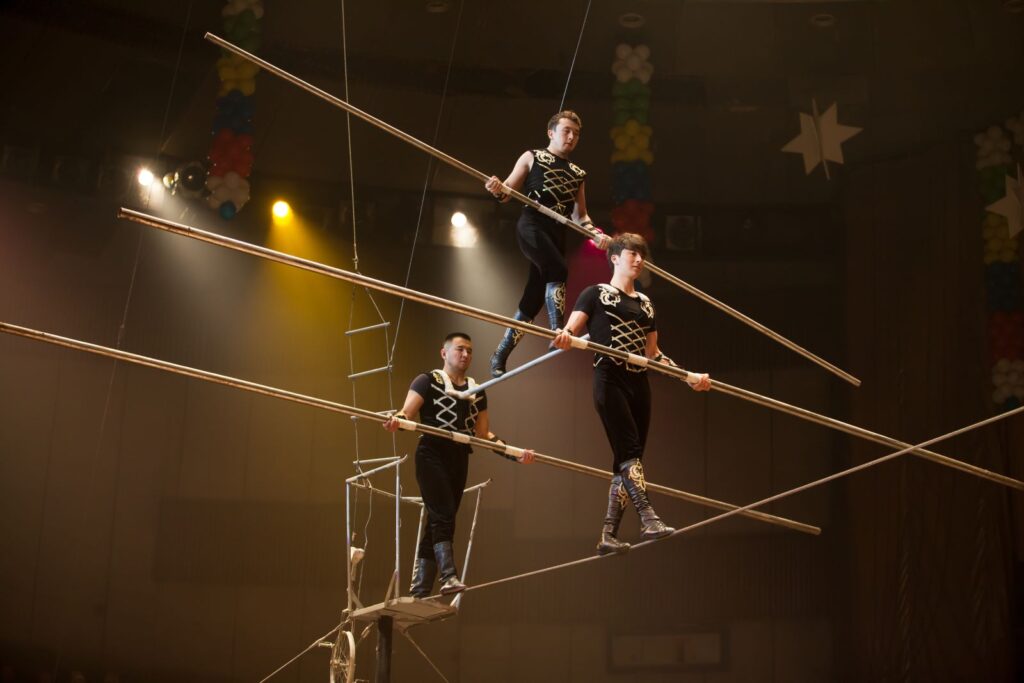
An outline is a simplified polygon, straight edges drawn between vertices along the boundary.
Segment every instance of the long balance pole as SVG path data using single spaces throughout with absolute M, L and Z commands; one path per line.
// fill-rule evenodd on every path
M 312 396 L 306 395 L 149 357 L 3 322 L 0 322 L 0 332 L 86 352 L 238 389 L 380 423 L 389 419 L 389 415 L 374 412 Z M 429 434 L 516 457 L 521 456 L 525 449 L 498 443 L 410 421 L 399 419 L 402 429 Z M 702 496 L 654 484 L 648 483 L 648 490 L 704 506 L 721 510 L 734 510 L 736 506 Z M 608 481 L 612 475 L 606 471 L 536 452 L 535 461 L 558 468 L 584 474 Z M 821 528 L 753 510 L 747 517 L 814 535 L 820 534 Z
M 555 331 L 478 308 L 331 266 L 121 207 L 118 217 L 187 237 L 373 289 L 439 308 L 459 313 L 501 326 L 509 327 L 550 340 L 557 336 Z M 714 379 L 711 389 L 729 395 L 855 436 L 893 448 L 909 448 L 911 444 L 744 389 Z M 697 381 L 700 376 L 684 369 L 579 338 L 572 337 L 573 348 L 587 349 L 685 381 Z M 912 452 L 916 456 L 1019 490 L 1024 490 L 1024 482 L 923 448 L 915 448 Z
M 406 142 L 445 163 L 481 181 L 487 181 L 490 176 L 352 105 L 348 102 L 329 93 L 305 81 L 235 45 L 211 33 L 206 33 L 206 39 L 224 49 L 301 88 L 323 100 Z M 805 349 L 789 339 L 648 261 L 646 266 L 648 270 L 751 327 L 855 386 L 860 386 L 861 382 L 856 377 Z M 589 238 L 600 241 L 601 232 L 583 226 L 539 203 L 516 190 L 505 186 L 504 190 L 517 200 Z

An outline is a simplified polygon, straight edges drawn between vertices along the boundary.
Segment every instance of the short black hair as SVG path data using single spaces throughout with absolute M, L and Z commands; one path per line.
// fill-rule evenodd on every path
M 444 344 L 447 344 L 456 338 L 463 338 L 468 341 L 472 342 L 471 338 L 467 333 L 461 332 L 455 331 L 457 332 L 452 332 L 447 335 L 444 340 Z
M 557 127 L 561 119 L 567 119 L 573 122 L 582 130 L 582 123 L 578 114 L 571 110 L 562 110 L 552 116 L 548 122 L 548 130 L 555 130 Z
M 609 266 L 613 267 L 611 260 L 611 256 L 621 254 L 621 252 L 628 249 L 640 254 L 646 261 L 649 257 L 649 248 L 647 242 L 641 235 L 634 233 L 622 233 L 615 236 L 608 248 L 606 256 Z

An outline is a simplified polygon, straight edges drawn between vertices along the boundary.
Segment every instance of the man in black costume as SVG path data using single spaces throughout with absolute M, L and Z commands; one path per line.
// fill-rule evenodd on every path
M 456 517 L 467 480 L 470 445 L 425 433 L 420 439 L 415 454 L 416 476 L 427 513 L 427 523 L 417 550 L 410 595 L 421 598 L 429 596 L 439 569 L 441 579 L 441 595 L 458 593 L 467 587 L 459 580 L 452 546 Z M 382 426 L 392 433 L 400 428 L 399 419 L 416 420 L 418 415 L 421 423 L 461 434 L 469 435 L 502 443 L 489 429 L 486 393 L 482 391 L 464 399 L 453 395 L 475 388 L 475 381 L 466 375 L 472 359 L 472 342 L 468 334 L 455 332 L 446 336 L 440 355 L 444 362 L 443 368 L 419 375 L 413 380 L 401 411 L 390 417 Z M 507 457 L 525 463 L 533 462 L 533 450 L 525 450 L 521 458 Z
M 627 551 L 630 545 L 617 540 L 618 529 L 628 500 L 632 502 L 640 518 L 643 540 L 665 537 L 675 530 L 661 521 L 648 499 L 642 459 L 650 422 L 651 396 L 645 367 L 597 354 L 594 362 L 593 395 L 595 407 L 601 419 L 614 456 L 606 517 L 597 549 L 600 554 Z M 554 345 L 561 349 L 571 348 L 571 336 L 577 336 L 587 326 L 591 341 L 639 356 L 675 365 L 659 350 L 654 308 L 649 298 L 633 286 L 648 255 L 647 244 L 641 236 L 625 232 L 612 240 L 607 253 L 613 271 L 610 283 L 593 285 L 582 292 L 565 327 L 555 339 Z M 710 390 L 711 380 L 707 374 L 693 374 L 687 381 L 693 390 L 702 391 Z
M 563 216 L 572 218 L 585 227 L 593 227 L 593 222 L 587 214 L 584 184 L 586 172 L 568 159 L 580 139 L 581 120 L 575 112 L 564 109 L 550 118 L 547 132 L 549 143 L 546 149 L 529 150 L 522 154 L 504 183 L 494 175 L 485 184 L 485 189 L 501 201 L 509 201 L 503 186 L 518 191 Z M 528 279 L 514 319 L 530 322 L 546 306 L 550 329 L 559 329 L 563 326 L 565 305 L 565 285 L 568 273 L 565 256 L 565 228 L 553 219 L 525 205 L 517 225 L 517 241 L 522 252 L 530 261 Z M 505 373 L 508 358 L 524 333 L 508 327 L 490 360 L 491 375 L 496 377 Z M 602 235 L 602 242 L 608 239 Z

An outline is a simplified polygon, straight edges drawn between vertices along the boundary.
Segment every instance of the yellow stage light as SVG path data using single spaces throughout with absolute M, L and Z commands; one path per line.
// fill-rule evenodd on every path
M 278 200 L 273 204 L 272 211 L 273 215 L 277 218 L 282 219 L 289 217 L 291 213 L 290 205 L 285 200 Z

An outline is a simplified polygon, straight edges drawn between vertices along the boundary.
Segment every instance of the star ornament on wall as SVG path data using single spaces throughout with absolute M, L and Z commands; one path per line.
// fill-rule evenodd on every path
M 1017 165 L 1017 178 L 1007 175 L 1005 179 L 1006 194 L 1003 198 L 986 207 L 986 211 L 1006 217 L 1008 225 L 1009 237 L 1015 237 L 1022 229 L 1022 213 L 1024 213 L 1024 182 L 1022 182 L 1021 167 Z
M 799 113 L 801 131 L 799 135 L 784 146 L 781 151 L 802 154 L 804 163 L 805 174 L 809 175 L 819 164 L 823 165 L 826 177 L 830 179 L 828 162 L 843 163 L 842 143 L 860 132 L 862 128 L 839 124 L 837 118 L 837 104 L 833 103 L 823 114 L 819 114 L 817 103 L 812 99 L 812 114 Z

